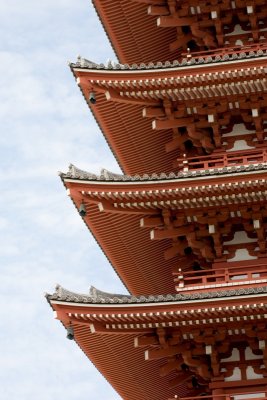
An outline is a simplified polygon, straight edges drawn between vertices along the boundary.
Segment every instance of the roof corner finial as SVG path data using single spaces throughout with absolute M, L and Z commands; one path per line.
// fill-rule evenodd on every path
M 55 286 L 55 291 L 56 293 L 59 292 L 60 288 L 61 290 L 61 285 L 57 283 Z
M 92 298 L 96 298 L 97 296 L 97 289 L 93 286 L 91 285 L 89 290 L 89 294 Z
M 104 176 L 105 179 L 109 179 L 109 173 L 107 169 L 103 168 L 102 168 L 100 173 L 103 177 Z
M 69 172 L 73 172 L 75 168 L 75 166 L 71 163 L 70 163 L 68 168 L 69 170 Z
M 113 69 L 113 65 L 112 60 L 108 58 L 106 64 L 107 68 L 109 69 Z

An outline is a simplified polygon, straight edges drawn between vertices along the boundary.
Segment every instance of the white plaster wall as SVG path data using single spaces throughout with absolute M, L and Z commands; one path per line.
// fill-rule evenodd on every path
M 233 372 L 232 376 L 228 377 L 225 378 L 226 383 L 227 382 L 236 381 L 240 381 L 241 379 L 241 371 L 239 367 L 235 367 L 233 371 Z
M 249 260 L 258 259 L 256 258 L 258 257 L 249 255 L 248 250 L 244 248 L 245 249 L 238 249 L 236 252 L 234 257 L 228 260 L 228 262 L 242 261 Z
M 233 127 L 232 131 L 222 135 L 223 139 L 225 137 L 231 137 L 244 135 L 248 134 L 252 134 L 253 132 L 249 130 L 248 131 L 243 123 L 239 124 L 235 124 Z
M 221 362 L 225 362 L 240 361 L 240 357 L 239 350 L 237 348 L 233 348 L 232 353 L 230 357 L 221 359 Z
M 230 149 L 226 150 L 228 152 L 236 151 L 241 150 L 249 150 L 254 148 L 256 148 L 252 146 L 248 146 L 245 140 L 237 140 L 234 142 L 234 146 Z
M 223 243 L 226 245 L 232 245 L 236 244 L 249 243 L 255 242 L 257 241 L 256 237 L 255 239 L 249 238 L 246 232 L 244 231 L 237 231 L 236 233 L 235 231 L 234 237 L 231 241 L 225 242 Z

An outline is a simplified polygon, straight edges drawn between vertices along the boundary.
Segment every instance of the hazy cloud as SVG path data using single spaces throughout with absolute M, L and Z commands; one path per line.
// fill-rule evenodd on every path
M 114 56 L 91 4 L 86 0 L 47 0 L 43 2 L 32 1 L 0 0 L 1 25 L 0 30 L 1 40 L 4 45 L 0 53 L 0 93 L 1 101 L 0 114 L 2 131 L 0 137 L 2 183 L 0 201 L 1 212 L 0 223 L 1 257 L 1 317 L 2 327 L 0 331 L 1 351 L 1 399 L 40 400 L 50 400 L 58 396 L 68 400 L 107 398 L 113 400 L 119 398 L 75 344 L 65 339 L 65 332 L 61 324 L 53 319 L 52 311 L 43 296 L 44 291 L 53 291 L 56 282 L 77 292 L 86 292 L 91 284 L 107 291 L 125 292 L 123 286 L 100 250 L 69 199 L 57 174 L 58 170 L 66 171 L 70 162 L 83 169 L 98 173 L 101 166 L 120 171 L 84 101 L 67 64 L 67 59 L 75 60 L 77 53 L 101 63 Z

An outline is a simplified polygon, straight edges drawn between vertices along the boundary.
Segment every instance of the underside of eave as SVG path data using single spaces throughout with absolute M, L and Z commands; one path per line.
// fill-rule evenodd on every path
M 172 243 L 170 239 L 163 240 L 159 242 L 150 240 L 149 229 L 140 229 L 140 219 L 143 215 L 133 215 L 113 214 L 101 212 L 96 204 L 89 204 L 87 211 L 87 216 L 83 220 L 94 237 L 98 244 L 129 293 L 135 296 L 142 295 L 157 295 L 175 293 L 175 286 L 172 277 L 172 271 L 179 261 L 177 256 L 167 262 L 164 258 L 164 251 L 171 247 Z M 72 198 L 73 203 L 78 211 L 80 205 Z M 61 178 L 66 190 L 70 186 Z
M 149 233 L 149 229 L 144 229 L 140 228 L 140 215 L 124 215 L 99 212 L 98 207 L 94 204 L 90 204 L 87 209 L 86 223 L 108 258 L 113 267 L 132 295 L 158 295 L 162 294 L 175 293 L 175 288 L 172 276 L 172 271 L 178 263 L 178 256 L 168 261 L 164 260 L 164 251 L 171 247 L 171 240 L 151 241 Z
M 173 171 L 173 162 L 179 154 L 178 150 L 166 154 L 165 147 L 166 143 L 172 140 L 172 130 L 152 131 L 152 119 L 147 119 L 142 116 L 142 106 L 118 103 L 107 101 L 104 94 L 97 93 L 97 102 L 91 109 L 113 153 L 119 161 L 119 163 L 124 173 L 131 175 L 139 174 L 168 173 Z
M 165 396 L 172 397 L 177 393 L 181 396 L 186 396 L 189 394 L 186 383 L 174 388 L 170 388 L 169 380 L 175 378 L 174 372 L 165 377 L 159 377 L 160 366 L 166 362 L 166 360 L 159 360 L 147 362 L 144 357 L 144 349 L 134 347 L 134 342 L 135 334 L 119 335 L 114 335 L 91 333 L 88 326 L 79 324 L 73 323 L 75 341 L 81 350 L 114 389 L 123 399 L 132 400 L 162 400 Z M 48 300 L 52 310 L 54 305 Z M 66 324 L 61 321 L 62 325 L 66 328 Z
M 131 292 L 125 281 L 124 282 L 122 278 L 119 274 L 119 271 L 115 268 L 110 259 L 105 249 L 102 244 L 103 243 L 100 243 L 95 235 L 95 234 L 90 225 L 86 223 L 86 222 L 83 218 L 83 221 L 96 241 L 98 245 L 104 254 L 110 264 L 118 276 L 118 277 L 122 283 L 125 287 L 128 292 L 131 293 Z M 66 190 L 68 189 L 68 187 L 65 182 L 63 178 L 61 176 L 61 180 Z M 72 198 L 72 201 L 78 212 L 79 209 L 79 205 L 75 203 L 75 202 Z
M 158 17 L 147 15 L 147 5 L 129 0 L 117 0 L 113 2 L 109 0 L 92 0 L 97 13 L 115 52 L 118 58 L 121 63 L 143 63 L 162 61 L 171 61 L 177 59 L 177 52 L 169 52 L 169 44 L 176 40 L 176 28 L 166 28 L 162 29 L 157 27 L 156 18 Z
M 179 151 L 165 152 L 165 144 L 172 139 L 173 135 L 172 130 L 163 130 L 156 132 L 152 130 L 152 120 L 144 118 L 142 114 L 143 107 L 139 105 L 125 104 L 107 101 L 105 95 L 101 93 L 97 93 L 97 103 L 92 105 L 88 100 L 82 90 L 80 89 L 84 99 L 95 119 L 106 141 L 123 173 L 127 175 L 162 173 L 168 173 L 173 171 L 173 163 L 176 154 L 178 157 Z M 74 69 L 71 67 L 74 78 L 77 79 Z
M 186 384 L 173 388 L 169 388 L 169 380 L 175 377 L 174 373 L 170 374 L 166 377 L 160 377 L 160 366 L 165 363 L 165 360 L 145 361 L 144 356 L 144 348 L 134 348 L 134 339 L 135 335 L 131 334 L 127 335 L 105 334 L 90 333 L 88 326 L 74 324 L 75 339 L 78 345 L 123 399 L 132 400 L 161 400 L 165 398 L 173 397 L 177 393 L 181 396 L 186 396 L 189 394 Z

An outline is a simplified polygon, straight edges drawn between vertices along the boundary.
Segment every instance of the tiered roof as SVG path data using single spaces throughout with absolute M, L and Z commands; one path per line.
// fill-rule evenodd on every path
M 205 292 L 166 294 L 166 295 L 146 295 L 137 296 L 122 294 L 115 294 L 101 291 L 92 286 L 90 290 L 89 294 L 76 293 L 68 290 L 58 285 L 55 292 L 52 295 L 48 294 L 46 296 L 48 300 L 54 304 L 58 304 L 56 302 L 81 304 L 88 305 L 111 305 L 125 305 L 129 304 L 142 305 L 159 304 L 161 308 L 163 302 L 167 306 L 174 303 L 183 302 L 187 305 L 191 304 L 190 301 L 195 301 L 207 299 L 223 299 L 238 296 L 247 296 L 252 298 L 252 302 L 256 300 L 253 297 L 257 294 L 265 295 L 267 292 L 267 287 L 263 281 L 261 286 L 245 288 L 247 287 L 228 288 L 221 290 L 218 287 L 216 291 L 203 291 Z M 187 314 L 189 312 L 185 309 L 183 313 Z M 204 310 L 203 312 L 203 318 L 204 316 Z M 265 303 L 265 308 L 267 308 Z
M 69 172 L 60 174 L 69 195 L 86 223 L 131 295 L 112 295 L 92 288 L 89 295 L 76 294 L 59 287 L 47 299 L 64 326 L 73 328 L 76 342 L 123 398 L 130 400 L 162 400 L 175 395 L 185 396 L 216 388 L 228 385 L 220 379 L 231 377 L 238 364 L 226 364 L 234 346 L 244 352 L 249 343 L 254 354 L 261 354 L 267 339 L 265 321 L 267 288 L 266 249 L 267 143 L 266 139 L 267 91 L 266 73 L 267 47 L 264 43 L 266 35 L 267 8 L 263 0 L 255 0 L 252 5 L 240 0 L 214 2 L 151 0 L 92 0 L 118 57 L 120 63 L 97 64 L 80 57 L 70 66 L 79 86 L 125 175 L 114 174 L 104 169 L 99 176 L 70 166 Z M 258 387 L 267 384 L 261 369 L 267 367 L 267 360 L 258 357 L 249 364 Z M 190 385 L 193 370 L 203 380 L 198 391 Z M 246 266 L 235 260 L 235 254 L 246 246 Z M 241 375 L 248 377 L 251 372 L 244 363 Z M 89 93 L 93 94 L 93 101 L 89 101 Z
M 256 230 L 247 218 L 252 218 L 253 211 L 247 211 L 248 207 L 263 203 L 262 211 L 257 208 L 256 214 L 258 218 L 265 220 L 266 184 L 266 171 L 267 165 L 266 161 L 261 163 L 183 172 L 148 176 L 125 176 L 111 173 L 105 170 L 98 176 L 82 171 L 71 165 L 68 174 L 61 173 L 61 177 L 68 192 L 78 209 L 83 202 L 86 206 L 86 214 L 84 220 L 126 286 L 134 295 L 149 294 L 161 294 L 175 292 L 175 287 L 171 273 L 177 270 L 177 265 L 182 264 L 190 266 L 194 260 L 189 257 L 182 257 L 183 249 L 189 245 L 171 241 L 177 237 L 190 234 L 200 219 L 200 224 L 208 223 L 201 212 L 202 208 L 206 211 L 221 208 L 222 219 L 226 225 L 231 218 L 237 226 L 247 221 L 248 236 L 246 240 L 250 245 L 251 256 L 256 256 L 255 250 L 258 246 Z M 164 211 L 171 210 L 174 214 L 178 212 L 185 221 L 181 224 L 181 228 L 177 227 L 172 231 L 164 229 L 163 219 Z M 223 248 L 232 259 L 238 248 L 245 245 L 241 242 L 240 247 L 236 244 L 232 247 L 227 245 Z M 230 224 L 223 242 L 231 243 L 233 232 Z M 207 231 L 206 235 L 212 236 L 212 232 Z M 224 256 L 225 262 L 228 257 Z
M 178 369 L 181 362 L 179 357 L 173 356 L 181 346 L 173 344 L 164 348 L 158 342 L 157 336 L 180 337 L 182 345 L 180 352 L 184 350 L 188 357 L 188 350 L 193 338 L 199 341 L 200 329 L 203 338 L 205 333 L 213 335 L 214 340 L 221 340 L 223 336 L 226 347 L 229 339 L 239 341 L 244 339 L 246 334 L 251 337 L 250 326 L 254 328 L 255 335 L 260 331 L 266 310 L 266 299 L 267 287 L 263 286 L 258 288 L 240 289 L 198 294 L 137 297 L 104 293 L 92 288 L 89 294 L 77 294 L 58 287 L 53 295 L 47 295 L 47 299 L 55 311 L 56 317 L 61 320 L 66 327 L 70 324 L 74 330 L 75 340 L 85 353 L 101 371 L 122 397 L 131 400 L 161 400 L 173 396 L 177 393 L 181 396 L 196 394 L 196 390 L 190 389 L 190 384 L 191 375 Z M 261 359 L 253 362 L 259 370 L 261 364 Z M 260 384 L 266 384 L 265 378 Z M 220 327 L 218 332 L 214 326 Z M 202 387 L 199 393 L 204 392 Z
M 175 159 L 183 154 L 184 143 L 189 140 L 198 149 L 205 153 L 224 148 L 232 149 L 236 133 L 230 134 L 223 126 L 245 123 L 246 127 L 241 126 L 239 134 L 250 146 L 256 134 L 257 139 L 261 144 L 265 138 L 261 121 L 266 112 L 266 48 L 251 48 L 246 51 L 189 59 L 181 61 L 142 65 L 98 65 L 79 58 L 76 64 L 71 64 L 71 68 L 85 97 L 121 167 L 126 174 L 149 174 L 173 171 Z M 95 91 L 96 103 L 92 105 L 89 101 L 89 94 Z M 237 112 L 243 117 L 237 121 Z M 186 131 L 182 134 L 179 131 L 180 127 Z

